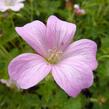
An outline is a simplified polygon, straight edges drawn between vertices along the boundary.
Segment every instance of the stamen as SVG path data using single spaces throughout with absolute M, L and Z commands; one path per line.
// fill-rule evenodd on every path
M 61 58 L 63 52 L 56 49 L 49 49 L 48 52 L 49 55 L 48 56 L 47 61 L 51 64 L 56 64 Z

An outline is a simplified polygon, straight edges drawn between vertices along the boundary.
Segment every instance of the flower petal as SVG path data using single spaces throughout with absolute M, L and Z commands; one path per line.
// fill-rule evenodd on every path
M 55 48 L 62 49 L 62 50 L 66 48 L 69 44 L 71 42 L 76 30 L 76 25 L 72 23 L 70 23 L 63 21 L 52 15 L 52 16 L 49 17 L 47 23 L 47 35 L 48 39 L 47 37 L 48 41 L 48 46 L 52 48 L 50 49 Z
M 7 11 L 9 8 L 9 7 L 4 6 L 6 5 L 1 5 L 1 4 L 0 2 L 1 7 L 0 5 L 0 11 L 3 12 Z
M 4 0 L 0 0 L 0 5 L 3 4 L 4 4 Z
M 58 85 L 70 96 L 73 96 L 74 97 L 78 95 L 82 89 L 87 88 L 91 86 L 93 82 L 93 74 L 91 70 L 87 64 L 79 60 L 78 57 L 77 58 L 69 59 L 64 60 L 57 65 L 55 66 L 53 66 L 52 71 L 53 76 Z
M 26 0 L 18 0 L 15 2 L 19 3 L 20 2 L 24 2 Z
M 97 62 L 96 58 L 97 46 L 95 42 L 87 39 L 81 39 L 83 40 L 76 41 L 73 43 L 68 47 L 63 55 L 63 59 L 72 57 L 75 58 L 76 56 L 81 57 L 81 61 L 82 61 L 89 65 L 92 70 L 95 70 L 97 67 Z
M 10 79 L 16 82 L 17 86 L 23 89 L 26 89 L 31 87 L 37 84 L 43 79 L 44 79 L 45 76 L 47 76 L 51 69 L 50 65 L 47 63 L 45 61 L 41 56 L 34 54 L 30 53 L 27 53 L 23 54 L 17 57 L 13 60 L 11 62 L 9 65 L 8 69 L 9 73 Z
M 23 3 L 17 3 L 13 6 L 11 6 L 8 8 L 14 11 L 18 11 L 25 6 L 24 5 Z
M 17 32 L 29 45 L 40 54 L 40 55 L 45 56 L 47 55 L 46 44 L 45 45 L 46 40 L 45 42 L 46 38 L 45 39 L 46 30 L 46 26 L 41 22 L 37 20 L 35 21 L 34 21 L 25 25 L 26 26 L 20 27 L 16 27 L 16 30 Z

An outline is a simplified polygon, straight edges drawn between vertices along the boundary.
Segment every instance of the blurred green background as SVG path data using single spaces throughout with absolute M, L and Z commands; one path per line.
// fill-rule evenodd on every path
M 14 90 L 16 89 L 11 89 L 0 83 L 0 109 L 109 109 L 109 0 L 54 0 L 26 0 L 24 8 L 17 12 L 7 11 L 9 12 L 0 13 L 0 79 L 8 79 L 8 70 L 7 72 L 8 65 L 10 61 L 11 60 L 18 55 L 22 53 L 29 52 L 33 52 L 33 50 L 19 37 L 15 31 L 15 26 L 22 26 L 27 23 L 37 19 L 42 21 L 46 23 L 48 17 L 53 14 L 62 19 L 71 22 L 75 23 L 77 25 L 77 29 L 75 37 L 74 41 L 82 38 L 86 38 L 94 40 L 97 43 L 98 47 L 97 58 L 99 65 L 96 71 L 94 71 L 94 83 L 92 87 L 88 89 L 84 90 L 75 98 L 70 97 L 55 84 L 54 80 L 50 78 L 47 78 L 39 83 L 37 86 L 32 88 L 28 90 L 20 91 Z M 73 6 L 76 3 L 80 5 L 81 8 L 85 9 L 86 13 L 85 15 L 81 16 L 79 16 L 74 13 Z

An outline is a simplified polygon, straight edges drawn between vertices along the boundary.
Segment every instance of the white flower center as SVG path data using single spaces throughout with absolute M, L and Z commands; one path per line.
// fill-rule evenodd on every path
M 5 5 L 8 6 L 14 6 L 16 1 L 14 0 L 5 0 Z
M 48 52 L 48 56 L 47 61 L 51 64 L 55 64 L 60 61 L 61 57 L 63 52 L 56 49 L 49 49 Z

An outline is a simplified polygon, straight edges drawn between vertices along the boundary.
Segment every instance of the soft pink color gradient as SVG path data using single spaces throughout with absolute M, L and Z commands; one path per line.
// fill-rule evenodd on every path
M 19 35 L 37 52 L 37 54 L 27 53 L 21 55 L 12 60 L 8 68 L 10 79 L 15 81 L 17 85 L 18 86 L 23 89 L 27 89 L 39 83 L 45 77 L 50 73 L 52 74 L 54 79 L 59 86 L 70 96 L 74 97 L 78 95 L 82 89 L 87 88 L 88 88 L 92 85 L 93 81 L 93 73 L 92 71 L 96 69 L 97 65 L 96 56 L 97 46 L 95 42 L 90 40 L 86 39 L 79 40 L 72 43 L 71 42 L 74 36 L 76 29 L 76 25 L 74 24 L 63 21 L 54 16 L 50 16 L 47 21 L 47 25 L 46 25 L 41 22 L 37 20 L 27 24 L 25 26 L 21 27 L 16 27 L 16 30 Z M 55 50 L 61 51 L 61 56 L 59 61 L 55 64 L 51 64 L 45 60 L 50 57 L 49 56 L 50 50 Z
M 24 4 L 22 3 L 26 0 L 0 0 L 0 11 L 3 12 L 4 12 L 8 10 L 16 11 L 16 12 L 20 10 L 20 9 L 24 7 Z

